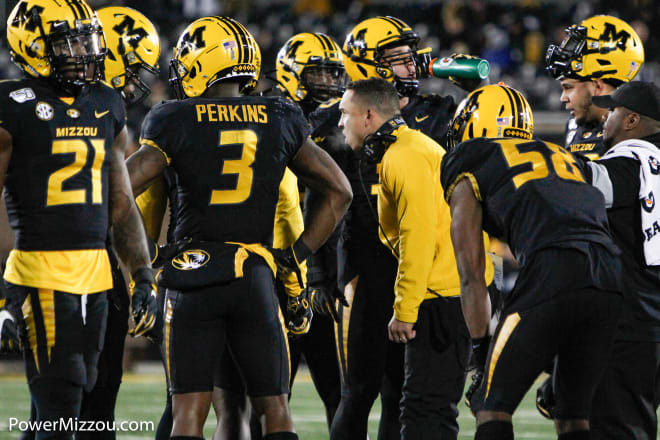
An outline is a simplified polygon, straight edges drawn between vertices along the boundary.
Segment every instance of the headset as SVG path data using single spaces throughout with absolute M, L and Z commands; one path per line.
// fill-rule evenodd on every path
M 401 126 L 406 125 L 406 123 L 400 115 L 397 115 L 385 122 L 376 132 L 369 135 L 364 139 L 362 148 L 360 151 L 360 160 L 364 160 L 367 164 L 376 164 L 380 162 L 389 146 L 396 141 L 396 136 L 392 135 L 395 130 Z

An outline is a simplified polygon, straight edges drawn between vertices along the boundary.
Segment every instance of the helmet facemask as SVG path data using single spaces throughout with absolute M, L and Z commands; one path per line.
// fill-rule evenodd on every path
M 346 78 L 345 71 L 342 65 L 338 64 L 333 64 L 326 63 L 305 67 L 302 73 L 300 83 L 303 88 L 307 91 L 307 97 L 318 104 L 322 103 L 332 98 L 341 97 L 345 89 Z
M 56 82 L 66 88 L 73 87 L 80 87 L 88 83 L 102 80 L 104 75 L 103 62 L 106 55 L 106 45 L 100 22 L 94 17 L 88 19 L 76 20 L 74 29 L 70 27 L 67 21 L 53 22 L 49 35 L 44 33 L 40 18 L 38 18 L 38 25 L 46 43 L 47 56 L 53 71 L 50 77 Z
M 419 88 L 419 80 L 427 69 L 423 69 L 430 63 L 430 48 L 426 48 L 421 50 L 417 50 L 417 45 L 419 38 L 415 35 L 406 39 L 399 40 L 395 43 L 388 44 L 388 46 L 376 49 L 375 58 L 377 61 L 377 70 L 384 69 L 389 70 L 394 79 L 394 84 L 400 96 L 405 97 L 409 97 L 415 95 Z M 415 78 L 403 78 L 395 74 L 391 67 L 402 64 L 406 65 L 411 63 L 414 67 L 415 73 Z M 384 49 L 406 45 L 410 48 L 409 52 L 385 56 L 383 53 Z
M 587 27 L 574 25 L 566 29 L 567 35 L 559 46 L 552 44 L 549 46 L 546 54 L 546 70 L 556 79 L 567 77 L 582 79 L 574 73 L 572 66 L 572 61 L 578 61 L 581 59 L 587 38 Z M 578 64 L 578 70 L 582 66 Z
M 142 102 L 151 92 L 151 88 L 141 77 L 143 72 L 146 72 L 157 77 L 158 72 L 146 63 L 140 62 L 141 63 L 133 64 L 126 68 L 124 76 L 124 85 L 121 89 L 121 93 L 124 100 L 128 106 L 133 106 Z

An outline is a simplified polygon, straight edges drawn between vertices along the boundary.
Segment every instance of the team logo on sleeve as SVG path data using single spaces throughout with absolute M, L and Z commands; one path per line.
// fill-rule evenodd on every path
M 642 207 L 645 211 L 649 213 L 653 211 L 655 205 L 655 201 L 653 192 L 649 192 L 648 196 L 644 198 L 641 199 Z
M 649 167 L 652 174 L 656 175 L 660 174 L 660 161 L 658 161 L 655 157 L 651 156 L 649 156 L 648 161 Z
M 52 107 L 48 103 L 40 102 L 36 105 L 35 112 L 38 118 L 44 121 L 48 121 L 52 119 L 54 115 L 54 111 Z
M 172 260 L 172 266 L 177 269 L 186 271 L 198 269 L 207 264 L 210 260 L 210 255 L 206 251 L 199 249 L 190 249 L 182 252 L 174 258 Z
M 32 100 L 36 98 L 34 91 L 30 88 L 24 88 L 22 89 L 16 90 L 10 93 L 9 96 L 11 98 L 15 101 L 19 103 L 23 103 L 27 101 Z

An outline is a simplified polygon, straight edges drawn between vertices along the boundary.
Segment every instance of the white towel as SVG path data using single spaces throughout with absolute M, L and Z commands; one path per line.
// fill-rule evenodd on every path
M 643 247 L 646 264 L 650 266 L 660 265 L 660 208 L 656 209 L 655 194 L 660 195 L 660 150 L 650 142 L 638 139 L 630 139 L 621 142 L 609 149 L 601 159 L 606 160 L 613 157 L 625 157 L 632 158 L 640 162 L 640 186 L 641 224 L 644 241 Z

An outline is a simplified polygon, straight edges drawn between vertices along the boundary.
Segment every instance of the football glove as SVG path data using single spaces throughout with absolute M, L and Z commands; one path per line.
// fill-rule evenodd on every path
M 305 288 L 301 294 L 295 297 L 287 297 L 286 316 L 286 326 L 290 337 L 294 338 L 305 334 L 310 330 L 313 313 L 311 305 L 308 296 L 308 292 Z
M 309 300 L 311 303 L 313 312 L 322 315 L 332 318 L 335 322 L 339 323 L 341 320 L 338 314 L 336 303 L 337 298 L 332 296 L 330 289 L 323 287 L 312 287 L 308 286 L 306 289 Z
M 285 249 L 269 248 L 269 250 L 273 256 L 279 271 L 285 274 L 292 272 L 296 274 L 300 287 L 304 289 L 304 283 L 300 269 L 300 265 L 312 252 L 304 243 L 300 238 L 290 247 Z
M 545 380 L 543 384 L 537 389 L 536 401 L 536 405 L 537 409 L 543 417 L 550 419 L 554 419 L 553 414 L 555 403 L 554 393 L 552 385 L 552 376 Z
M 470 368 L 474 370 L 472 376 L 472 382 L 468 388 L 465 395 L 465 402 L 474 414 L 472 400 L 476 392 L 482 383 L 484 376 L 484 372 L 486 364 L 491 337 L 487 335 L 482 338 L 472 338 L 472 352 L 470 364 Z
M 487 82 L 483 84 L 481 79 L 476 79 L 462 78 L 453 76 L 449 76 L 448 79 L 453 83 L 462 89 L 469 93 L 483 85 L 485 85 Z M 454 53 L 449 56 L 454 59 L 472 59 L 479 58 L 474 56 L 465 54 Z
M 20 351 L 20 343 L 18 335 L 18 331 L 16 321 L 12 315 L 8 310 L 3 308 L 4 309 L 0 309 L 0 353 L 11 353 Z
M 128 333 L 134 337 L 144 336 L 150 339 L 155 340 L 159 339 L 163 330 L 154 324 L 156 324 L 158 308 L 157 301 L 157 290 L 154 279 L 152 269 L 148 267 L 142 267 L 135 272 L 132 277 L 131 287 L 131 303 L 132 315 L 134 322 L 134 327 Z

